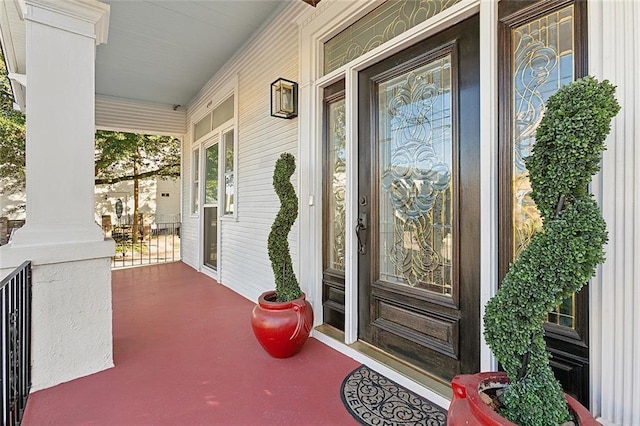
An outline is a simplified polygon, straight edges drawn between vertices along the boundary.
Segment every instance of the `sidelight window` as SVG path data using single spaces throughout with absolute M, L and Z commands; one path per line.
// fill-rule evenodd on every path
M 502 269 L 504 274 L 507 263 L 512 261 L 542 227 L 542 220 L 531 196 L 532 191 L 525 163 L 525 159 L 531 154 L 535 141 L 535 132 L 543 116 L 546 102 L 560 87 L 576 79 L 576 33 L 575 6 L 571 4 L 543 14 L 534 15 L 530 20 L 508 24 L 510 52 L 509 62 L 510 94 L 509 110 L 504 113 L 509 118 L 510 152 L 508 156 L 510 175 L 504 178 L 511 183 L 509 187 L 511 232 L 508 245 L 510 252 L 503 251 Z M 554 324 L 572 329 L 576 328 L 576 296 L 574 293 L 548 315 L 548 321 Z

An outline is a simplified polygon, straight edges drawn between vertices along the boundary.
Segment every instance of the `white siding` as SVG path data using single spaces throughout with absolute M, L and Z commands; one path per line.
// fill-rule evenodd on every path
M 592 400 L 591 409 L 605 425 L 640 425 L 640 325 L 640 186 L 640 125 L 637 120 L 640 115 L 640 75 L 637 70 L 640 65 L 640 4 L 636 1 L 590 1 L 589 6 L 589 73 L 601 79 L 608 79 L 617 86 L 616 95 L 622 109 L 613 120 L 611 133 L 606 142 L 607 150 L 603 153 L 602 172 L 596 177 L 593 187 L 600 200 L 609 233 L 609 241 L 606 248 L 606 260 L 591 284 L 591 349 L 592 381 L 591 390 Z
M 96 95 L 95 110 L 96 128 L 136 133 L 159 134 L 181 136 L 186 132 L 186 113 L 184 108 L 167 105 L 137 102 L 129 100 Z
M 209 101 L 226 95 L 220 91 L 228 87 L 228 82 L 237 78 L 238 115 L 237 119 L 238 157 L 237 219 L 221 219 L 220 281 L 246 297 L 254 301 L 261 292 L 274 288 L 274 281 L 267 253 L 267 238 L 272 223 L 279 208 L 279 201 L 272 187 L 272 173 L 275 162 L 282 152 L 290 152 L 297 157 L 298 143 L 298 119 L 287 120 L 270 117 L 270 84 L 280 76 L 298 82 L 298 30 L 294 20 L 309 7 L 301 2 L 292 5 L 261 33 L 256 37 L 217 75 L 206 85 L 188 109 L 187 126 L 189 131 Z M 195 267 L 199 263 L 198 256 L 200 247 L 198 225 L 200 218 L 189 215 L 190 208 L 191 154 L 193 140 L 191 134 L 186 135 L 183 150 L 183 256 L 185 262 Z M 298 221 L 289 236 L 294 266 L 297 270 L 297 243 Z M 298 187 L 298 172 L 292 178 L 293 186 Z
M 182 261 L 197 269 L 199 268 L 198 250 L 199 244 L 199 231 L 198 224 L 199 216 L 191 214 L 191 192 L 190 187 L 192 180 L 192 135 L 190 122 L 188 120 L 187 131 L 183 139 L 183 143 L 181 156 L 182 160 L 182 193 L 181 256 Z

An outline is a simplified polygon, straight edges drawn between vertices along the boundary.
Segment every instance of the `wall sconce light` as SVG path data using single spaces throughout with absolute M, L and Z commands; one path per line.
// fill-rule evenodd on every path
M 271 116 L 288 119 L 297 117 L 298 113 L 298 84 L 292 81 L 280 78 L 271 84 Z

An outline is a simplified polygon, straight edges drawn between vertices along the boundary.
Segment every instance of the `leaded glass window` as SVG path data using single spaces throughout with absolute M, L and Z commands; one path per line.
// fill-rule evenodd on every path
M 380 214 L 380 260 L 380 280 L 422 289 L 448 296 L 452 296 L 452 252 L 453 238 L 452 195 L 453 191 L 452 92 L 451 55 L 449 54 L 378 85 L 378 152 L 380 176 L 379 192 Z
M 328 104 L 328 120 L 329 126 L 328 137 L 329 153 L 328 157 L 329 165 L 329 181 L 330 187 L 328 216 L 329 228 L 329 242 L 328 267 L 335 270 L 345 271 L 345 217 L 346 209 L 345 200 L 346 178 L 346 147 L 345 102 L 344 98 Z
M 324 44 L 324 73 L 327 74 L 380 45 L 459 2 L 461 0 L 390 0 L 381 5 L 335 36 Z
M 574 6 L 571 5 L 540 17 L 512 29 L 512 109 L 512 185 L 513 255 L 514 259 L 529 242 L 535 233 L 541 229 L 542 221 L 531 195 L 531 189 L 528 173 L 525 166 L 524 159 L 531 154 L 535 139 L 535 133 L 544 112 L 544 106 L 549 97 L 562 86 L 574 80 L 575 59 L 574 20 Z M 575 295 L 572 295 L 547 316 L 549 321 L 559 325 L 575 328 Z

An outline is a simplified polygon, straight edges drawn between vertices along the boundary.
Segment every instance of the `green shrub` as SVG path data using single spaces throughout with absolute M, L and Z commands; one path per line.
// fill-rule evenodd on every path
M 594 274 L 598 264 L 604 261 L 604 245 L 607 239 L 606 225 L 595 200 L 588 190 L 588 185 L 593 175 L 598 172 L 604 141 L 610 130 L 610 122 L 620 108 L 614 96 L 615 87 L 606 80 L 600 83 L 592 77 L 585 77 L 563 87 L 548 99 L 544 116 L 537 130 L 533 154 L 525 160 L 529 172 L 533 198 L 543 219 L 543 228 L 520 253 L 505 277 L 497 294 L 487 303 L 484 321 L 486 341 L 510 378 L 511 384 L 505 391 L 503 415 L 508 419 L 522 426 L 544 426 L 561 424 L 570 418 L 562 390 L 550 367 L 544 339 L 544 325 L 546 314 L 574 292 L 578 291 Z
M 288 236 L 298 214 L 298 200 L 293 186 L 290 179 L 296 168 L 294 155 L 284 152 L 276 162 L 273 178 L 273 187 L 280 200 L 281 206 L 273 223 L 268 239 L 268 252 L 271 262 L 275 280 L 277 300 L 283 302 L 293 300 L 302 295 L 297 279 L 293 270 L 288 240 Z

